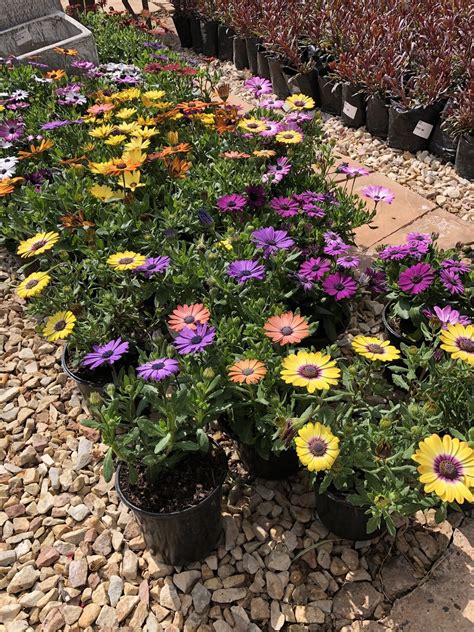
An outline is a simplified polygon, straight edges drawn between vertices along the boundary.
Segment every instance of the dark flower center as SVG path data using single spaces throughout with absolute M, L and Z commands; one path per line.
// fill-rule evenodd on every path
M 384 347 L 378 344 L 374 343 L 369 343 L 366 348 L 370 353 L 379 354 L 384 354 Z
M 345 289 L 345 287 L 344 283 L 340 282 L 334 285 L 334 287 L 337 291 L 341 291 Z
M 420 275 L 413 275 L 412 278 L 412 283 L 417 284 L 421 282 L 422 278 L 422 276 Z
M 117 163 L 116 167 L 119 169 L 125 169 L 127 166 L 127 164 L 122 162 L 121 163 Z
M 188 315 L 183 319 L 186 324 L 190 324 L 194 323 L 195 319 L 194 316 L 190 315 Z
M 125 265 L 130 264 L 134 262 L 134 258 L 132 257 L 124 257 L 119 260 L 119 264 L 121 265 Z
M 249 367 L 242 370 L 242 374 L 245 376 L 249 376 L 253 374 L 255 370 Z
M 266 245 L 271 246 L 275 246 L 277 243 L 275 239 L 267 238 L 266 241 Z
M 319 367 L 309 364 L 303 366 L 299 368 L 299 373 L 302 377 L 312 379 L 319 377 L 321 372 Z
M 35 287 L 39 282 L 39 280 L 37 279 L 31 279 L 26 283 L 26 287 L 27 289 L 31 289 Z
M 457 344 L 458 348 L 462 351 L 464 351 L 470 353 L 474 353 L 474 340 L 473 340 L 469 338 L 462 337 L 458 339 Z
M 202 341 L 202 336 L 198 335 L 196 335 L 191 338 L 191 343 L 195 345 L 201 343 Z
M 41 240 L 35 243 L 31 246 L 31 250 L 34 251 L 38 250 L 47 244 L 47 241 L 45 240 Z
M 165 367 L 165 363 L 163 362 L 157 362 L 152 364 L 152 369 L 156 371 L 161 370 Z
M 242 277 L 249 276 L 252 272 L 251 270 L 245 269 L 240 272 L 240 276 Z
M 319 265 L 321 264 L 313 264 L 311 268 L 312 271 L 315 272 L 319 271 L 321 266 Z
M 114 353 L 113 350 L 107 350 L 103 352 L 102 355 L 103 358 L 106 359 L 110 358 L 113 354 Z
M 460 473 L 457 464 L 453 462 L 450 458 L 445 458 L 439 462 L 438 466 L 438 470 L 441 475 L 445 478 L 449 480 L 455 480 L 459 477 Z
M 66 321 L 64 320 L 59 320 L 54 326 L 54 330 L 58 332 L 63 330 L 64 329 L 66 325 Z
M 286 326 L 281 329 L 281 333 L 285 336 L 287 336 L 293 334 L 293 330 L 290 326 Z
M 327 442 L 320 438 L 311 438 L 308 442 L 308 446 L 309 450 L 313 456 L 320 457 L 325 455 L 327 451 Z

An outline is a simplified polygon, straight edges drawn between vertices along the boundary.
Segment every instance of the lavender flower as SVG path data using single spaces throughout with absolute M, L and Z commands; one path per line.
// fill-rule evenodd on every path
M 395 198 L 395 196 L 390 189 L 382 186 L 375 185 L 371 185 L 361 189 L 362 194 L 367 198 L 373 200 L 376 204 L 382 201 L 388 203 L 386 204 L 391 204 Z
M 458 274 L 470 272 L 471 268 L 470 264 L 460 261 L 452 259 L 446 259 L 441 262 L 441 266 L 442 268 Z
M 345 174 L 349 178 L 354 178 L 358 176 L 366 176 L 370 173 L 367 169 L 348 164 L 343 162 L 336 169 L 337 173 Z
M 265 128 L 261 133 L 260 131 L 258 135 L 264 138 L 274 137 L 278 133 L 281 131 L 281 125 L 279 122 L 266 119 L 265 123 Z
M 298 272 L 299 276 L 307 279 L 312 281 L 322 279 L 325 274 L 330 271 L 331 264 L 330 260 L 319 257 L 311 258 L 302 264 Z
M 336 261 L 336 263 L 339 268 L 348 269 L 357 268 L 360 263 L 360 258 L 355 256 L 349 255 L 345 255 L 347 256 L 339 257 Z
M 258 98 L 266 94 L 272 94 L 272 85 L 270 81 L 261 77 L 255 76 L 245 81 L 244 86 L 253 92 L 255 98 Z
M 142 365 L 138 366 L 136 370 L 139 377 L 148 381 L 161 381 L 171 376 L 171 375 L 179 373 L 179 365 L 177 359 L 163 358 L 159 358 L 150 361 Z
M 284 197 L 278 197 L 272 199 L 270 203 L 271 208 L 282 217 L 290 217 L 295 215 L 299 212 L 299 207 L 298 203 L 290 198 Z
M 472 322 L 468 317 L 460 314 L 461 313 L 448 305 L 443 308 L 434 305 L 433 309 L 428 308 L 423 310 L 424 316 L 430 320 L 433 325 L 441 326 L 442 329 L 446 329 L 450 324 L 457 324 L 468 325 Z
M 259 103 L 259 107 L 272 110 L 275 109 L 279 109 L 283 108 L 284 105 L 284 101 L 273 97 L 266 97 L 268 98 L 262 99 Z
M 13 142 L 21 138 L 24 130 L 24 123 L 19 119 L 9 119 L 0 124 L 0 138 L 1 138 L 8 142 Z
M 284 157 L 279 157 L 276 162 L 276 165 L 270 165 L 267 170 L 267 173 L 262 176 L 262 182 L 264 183 L 268 182 L 275 183 L 279 183 L 290 171 L 292 166 L 288 158 Z
M 331 256 L 337 256 L 344 253 L 348 252 L 350 250 L 350 246 L 344 243 L 340 240 L 336 240 L 327 242 L 323 249 L 324 253 Z
M 200 352 L 202 351 L 213 342 L 216 332 L 215 328 L 211 327 L 206 323 L 196 323 L 196 329 L 191 329 L 186 327 L 180 331 L 174 342 L 174 344 L 181 355 Z
M 407 244 L 399 245 L 388 246 L 378 252 L 378 257 L 382 260 L 399 261 L 405 259 L 409 254 L 409 248 Z
M 268 257 L 278 252 L 278 250 L 286 250 L 290 248 L 295 244 L 294 240 L 289 237 L 287 232 L 283 230 L 276 230 L 272 227 L 257 229 L 251 234 L 251 238 L 258 248 L 262 248 L 264 257 Z
M 464 285 L 461 278 L 459 274 L 452 269 L 445 269 L 440 271 L 440 280 L 442 284 L 449 293 L 453 295 L 462 294 L 464 293 Z
M 251 279 L 263 280 L 265 277 L 265 268 L 258 261 L 248 260 L 237 260 L 228 265 L 227 274 L 237 280 L 239 284 L 243 284 Z
M 40 128 L 42 130 L 53 130 L 61 127 L 66 126 L 71 124 L 71 121 L 64 119 L 66 120 L 55 120 L 44 123 Z
M 164 272 L 168 267 L 170 263 L 170 258 L 167 256 L 159 256 L 157 257 L 147 258 L 143 264 L 135 268 L 133 272 L 141 272 L 147 278 L 149 278 L 155 274 Z
M 86 354 L 82 362 L 82 365 L 90 369 L 95 369 L 105 364 L 111 365 L 121 359 L 124 354 L 128 352 L 129 348 L 129 342 L 123 342 L 120 337 L 115 340 L 112 340 L 103 345 L 93 345 L 93 352 Z

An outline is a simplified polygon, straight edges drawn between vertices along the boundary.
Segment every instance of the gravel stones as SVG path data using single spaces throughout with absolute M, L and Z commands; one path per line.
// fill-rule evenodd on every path
M 7 593 L 13 594 L 22 592 L 32 587 L 40 575 L 39 571 L 33 568 L 34 567 L 29 565 L 24 567 L 17 573 L 14 576 L 9 583 L 7 589 Z

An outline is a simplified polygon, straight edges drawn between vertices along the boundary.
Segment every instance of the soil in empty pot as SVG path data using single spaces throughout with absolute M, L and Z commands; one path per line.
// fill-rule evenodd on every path
M 223 482 L 226 465 L 223 453 L 214 446 L 209 454 L 193 453 L 180 462 L 173 470 L 163 474 L 155 484 L 150 483 L 145 476 L 144 468 L 138 469 L 138 480 L 136 484 L 131 484 L 128 477 L 128 468 L 122 467 L 120 473 L 120 487 L 126 499 L 142 510 L 157 513 L 170 513 L 185 510 L 197 505 L 204 500 Z

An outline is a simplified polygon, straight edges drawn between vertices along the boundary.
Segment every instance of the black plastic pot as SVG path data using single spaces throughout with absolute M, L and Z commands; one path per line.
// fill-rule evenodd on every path
M 330 79 L 324 76 L 318 75 L 318 82 L 321 105 L 321 110 L 324 112 L 336 115 L 340 115 L 341 109 L 342 88 L 341 84 L 332 79 Z
M 193 50 L 197 53 L 202 53 L 203 49 L 203 44 L 202 37 L 200 20 L 198 16 L 194 15 L 190 15 L 189 20 L 190 27 L 192 39 L 192 46 Z
M 239 443 L 238 448 L 242 461 L 247 468 L 249 473 L 252 477 L 273 480 L 282 480 L 296 473 L 300 468 L 300 464 L 295 449 L 291 448 L 278 454 L 270 453 L 269 459 L 266 460 L 260 456 L 254 446 Z
M 387 137 L 388 132 L 389 110 L 387 100 L 379 96 L 369 96 L 366 103 L 366 127 L 368 132 L 377 137 L 384 139 Z
M 269 65 L 267 57 L 261 45 L 257 45 L 257 64 L 258 76 L 266 79 L 271 80 Z
M 250 70 L 253 75 L 258 75 L 257 56 L 257 49 L 258 39 L 254 37 L 248 37 L 245 39 L 246 45 L 247 56 L 248 62 L 248 66 Z
M 342 86 L 342 92 L 341 96 L 342 102 L 341 117 L 342 123 L 348 127 L 357 128 L 365 124 L 366 116 L 365 96 L 358 87 L 348 83 L 344 83 Z
M 202 42 L 202 51 L 205 56 L 210 57 L 218 57 L 218 41 L 217 36 L 218 28 L 218 24 L 217 22 L 204 19 L 200 19 L 200 23 Z
M 185 48 L 192 48 L 192 38 L 191 29 L 189 15 L 178 13 L 173 14 L 173 20 L 175 27 L 177 33 L 182 47 Z
M 474 135 L 468 135 L 466 134 L 460 137 L 456 153 L 455 166 L 456 170 L 460 176 L 469 180 L 474 180 Z
M 287 66 L 283 66 L 282 71 L 287 83 L 290 94 L 303 94 L 314 99 L 316 106 L 320 105 L 318 78 L 318 74 L 316 68 L 306 73 L 299 73 L 293 68 Z
M 248 62 L 246 44 L 245 39 L 240 37 L 234 37 L 233 44 L 233 62 L 237 70 L 241 70 L 248 67 Z
M 382 320 L 386 334 L 391 343 L 398 348 L 400 347 L 400 343 L 403 343 L 407 345 L 415 345 L 420 344 L 406 336 L 394 329 L 389 320 L 392 307 L 392 302 L 385 305 L 382 314 Z
M 218 58 L 223 61 L 233 61 L 233 41 L 234 33 L 233 29 L 224 25 L 219 24 L 218 27 L 217 37 L 218 41 Z
M 380 529 L 367 535 L 367 525 L 369 518 L 366 514 L 367 506 L 355 506 L 344 495 L 331 487 L 321 494 L 316 488 L 316 509 L 321 522 L 334 534 L 344 539 L 362 541 L 372 539 L 380 535 L 382 531 Z
M 283 99 L 287 98 L 290 94 L 287 83 L 282 71 L 281 60 L 275 57 L 269 56 L 267 57 L 270 74 L 270 77 L 272 84 L 273 91 L 278 98 Z
M 72 371 L 68 364 L 69 357 L 68 350 L 68 345 L 66 344 L 63 348 L 63 352 L 61 358 L 61 365 L 64 372 L 68 377 L 74 381 L 85 400 L 88 401 L 91 394 L 95 392 L 101 394 L 107 382 L 96 382 L 83 379 Z
M 443 160 L 447 162 L 454 162 L 459 139 L 452 136 L 444 130 L 444 124 L 449 113 L 453 105 L 448 102 L 443 110 L 430 138 L 429 151 Z
M 115 484 L 117 493 L 120 499 L 134 514 L 142 529 L 145 542 L 151 553 L 160 555 L 165 563 L 172 565 L 186 565 L 205 559 L 216 547 L 222 532 L 221 506 L 222 492 L 222 486 L 227 473 L 227 463 L 224 451 L 218 445 L 214 444 L 219 451 L 222 462 L 222 472 L 212 493 L 196 506 L 180 511 L 169 513 L 157 513 L 144 510 L 135 505 L 125 496 L 120 484 L 121 471 L 127 476 L 126 465 L 120 463 L 116 471 Z
M 406 110 L 397 103 L 392 102 L 389 109 L 388 145 L 393 148 L 414 152 L 426 149 L 429 144 L 429 139 L 434 128 L 438 120 L 440 112 L 442 108 L 442 104 L 435 104 L 425 107 Z

